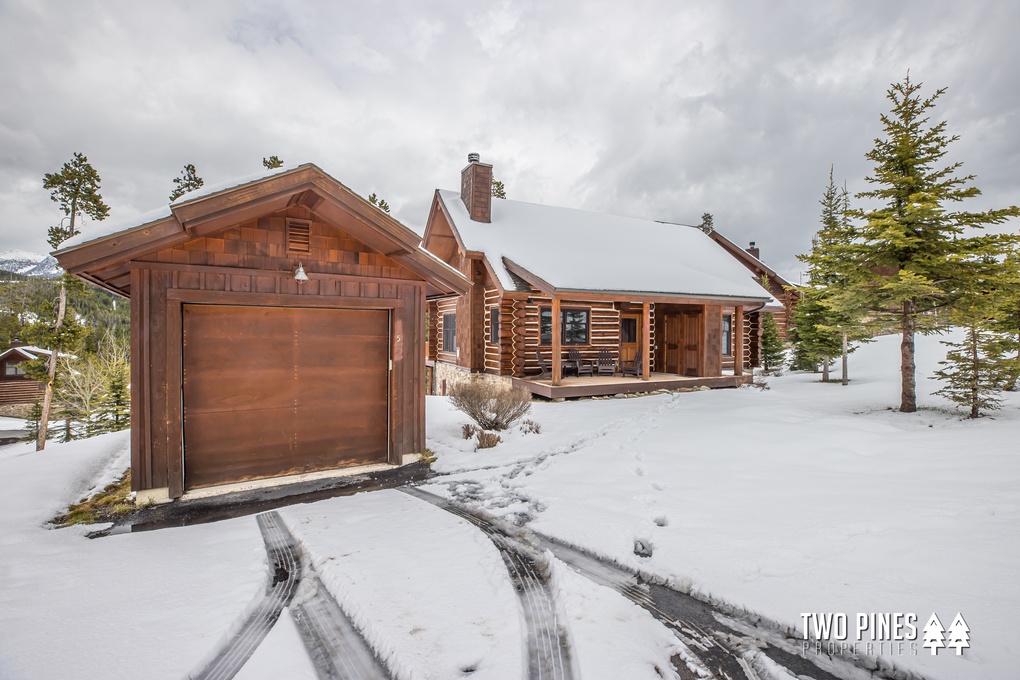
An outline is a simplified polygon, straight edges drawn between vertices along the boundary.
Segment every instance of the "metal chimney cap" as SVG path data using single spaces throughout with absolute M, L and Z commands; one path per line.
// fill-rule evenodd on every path
M 753 241 L 752 241 L 749 243 L 749 247 L 755 247 L 756 243 Z
M 468 162 L 471 163 L 476 163 L 480 161 L 480 155 L 477 153 L 469 153 L 468 156 Z

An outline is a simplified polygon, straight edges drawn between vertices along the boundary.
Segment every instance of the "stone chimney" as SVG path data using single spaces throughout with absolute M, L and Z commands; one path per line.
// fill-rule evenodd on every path
M 471 220 L 486 223 L 491 223 L 492 181 L 492 165 L 480 163 L 479 154 L 471 152 L 468 156 L 468 164 L 462 171 L 461 198 L 467 209 Z
M 756 259 L 760 259 L 760 251 L 753 240 L 745 250 Z

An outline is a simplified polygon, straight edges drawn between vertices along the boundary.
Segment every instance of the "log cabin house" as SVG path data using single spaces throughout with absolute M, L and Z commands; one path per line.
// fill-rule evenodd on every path
M 470 281 L 420 248 L 420 237 L 314 165 L 308 164 L 185 194 L 169 206 L 126 225 L 96 225 L 104 231 L 79 234 L 53 255 L 69 273 L 131 300 L 132 487 L 144 498 L 177 498 L 195 488 L 312 471 L 377 464 L 400 465 L 425 448 L 424 375 L 425 310 L 428 298 L 467 294 Z
M 549 398 L 588 396 L 692 387 L 734 387 L 752 380 L 747 371 L 755 364 L 757 315 L 772 299 L 754 274 L 699 228 L 498 199 L 491 197 L 492 166 L 472 155 L 462 172 L 460 192 L 436 190 L 423 237 L 423 247 L 475 283 L 466 296 L 430 302 L 428 357 L 433 370 L 432 389 L 441 395 L 449 384 L 469 374 L 484 374 L 528 388 L 532 393 Z M 565 353 L 576 349 L 583 362 L 594 362 L 605 349 L 619 368 L 638 357 L 637 376 L 565 376 Z M 551 362 L 547 376 L 539 356 Z
M 50 350 L 37 347 L 24 345 L 15 339 L 6 351 L 0 354 L 0 405 L 19 404 L 32 404 L 43 395 L 44 387 L 42 383 L 27 376 L 22 363 L 44 357 L 48 358 L 51 354 Z

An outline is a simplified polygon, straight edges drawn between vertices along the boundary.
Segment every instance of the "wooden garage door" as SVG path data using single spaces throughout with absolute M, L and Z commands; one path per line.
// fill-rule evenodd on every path
M 187 488 L 387 460 L 388 371 L 388 311 L 204 305 L 184 305 L 184 448 L 185 484 Z

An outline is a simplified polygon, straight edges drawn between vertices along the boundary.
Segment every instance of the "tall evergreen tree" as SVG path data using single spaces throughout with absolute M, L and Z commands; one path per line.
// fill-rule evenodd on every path
M 59 172 L 43 174 L 43 188 L 51 190 L 51 199 L 59 204 L 69 222 L 65 227 L 63 220 L 55 227 L 50 227 L 48 231 L 48 243 L 55 249 L 67 239 L 79 233 L 76 222 L 78 217 L 84 215 L 101 222 L 108 216 L 109 210 L 100 193 L 100 176 L 83 154 L 75 152 L 71 161 L 64 164 Z M 52 350 L 49 362 L 48 376 L 42 402 L 36 450 L 44 450 L 46 441 L 60 346 L 60 338 L 66 312 L 67 292 L 70 276 L 64 272 L 58 298 L 57 313 L 53 329 L 56 343 L 48 348 Z
M 502 181 L 492 178 L 491 183 L 491 195 L 496 198 L 505 199 L 507 198 L 504 184 Z
M 763 368 L 767 371 L 783 365 L 785 349 L 778 325 L 773 314 L 769 312 L 764 314 L 761 321 L 761 351 Z
M 263 157 L 262 163 L 265 168 L 269 170 L 275 169 L 283 166 L 284 163 L 278 156 L 274 155 L 267 158 Z
M 181 176 L 173 179 L 174 187 L 169 197 L 171 202 L 188 193 L 203 186 L 205 181 L 198 176 L 194 164 L 186 164 L 181 172 Z
M 974 175 L 956 176 L 962 163 L 942 164 L 948 146 L 959 137 L 946 135 L 946 121 L 931 124 L 929 116 L 944 88 L 925 98 L 920 95 L 921 85 L 911 81 L 908 73 L 903 82 L 893 84 L 886 94 L 892 105 L 891 113 L 880 115 L 885 134 L 865 156 L 875 164 L 873 174 L 865 179 L 876 188 L 856 194 L 858 198 L 873 199 L 882 205 L 874 209 L 851 209 L 850 216 L 864 221 L 854 257 L 854 275 L 837 308 L 866 310 L 880 327 L 895 324 L 901 335 L 901 412 L 916 411 L 915 366 L 915 334 L 930 332 L 936 327 L 935 311 L 950 309 L 959 297 L 962 284 L 968 277 L 982 274 L 974 268 L 999 266 L 974 255 L 988 250 L 994 237 L 973 237 L 970 230 L 1001 222 L 1020 213 L 1017 207 L 977 212 L 951 210 L 951 205 L 981 194 L 977 188 L 970 185 Z
M 795 360 L 800 364 L 823 365 L 823 380 L 828 381 L 828 368 L 831 358 L 842 354 L 844 333 L 849 343 L 866 339 L 870 335 L 858 318 L 860 310 L 833 304 L 845 290 L 853 274 L 852 249 L 858 233 L 849 217 L 849 194 L 845 188 L 836 187 L 831 166 L 829 182 L 821 200 L 821 227 L 813 238 L 811 252 L 797 257 L 808 266 L 809 283 L 799 288 L 800 297 L 793 311 L 791 328 L 787 335 L 793 344 Z

